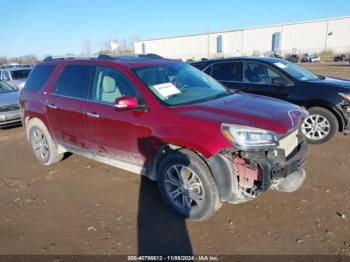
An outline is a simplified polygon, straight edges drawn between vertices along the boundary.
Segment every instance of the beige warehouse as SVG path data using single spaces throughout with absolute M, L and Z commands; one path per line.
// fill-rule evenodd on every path
M 275 52 L 282 55 L 294 53 L 319 53 L 326 49 L 330 49 L 336 53 L 350 52 L 350 16 L 326 19 L 261 27 L 219 32 L 215 32 L 184 36 L 153 39 L 134 42 L 134 48 L 136 53 L 155 53 L 170 58 L 189 59 L 193 59 L 234 56 L 251 55 L 266 55 Z

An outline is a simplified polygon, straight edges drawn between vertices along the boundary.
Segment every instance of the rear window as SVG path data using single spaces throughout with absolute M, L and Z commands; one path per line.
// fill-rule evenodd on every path
M 87 98 L 87 84 L 90 82 L 91 74 L 94 68 L 93 66 L 85 65 L 70 65 L 65 67 L 59 78 L 55 84 L 54 93 L 64 96 L 83 99 Z
M 17 70 L 11 71 L 12 80 L 16 80 L 25 79 L 27 78 L 31 70 L 29 69 L 20 69 L 22 70 Z
M 41 65 L 34 67 L 34 68 L 26 81 L 25 86 L 24 88 L 28 90 L 38 91 L 42 90 L 46 82 L 50 76 L 53 71 L 55 67 L 54 65 Z

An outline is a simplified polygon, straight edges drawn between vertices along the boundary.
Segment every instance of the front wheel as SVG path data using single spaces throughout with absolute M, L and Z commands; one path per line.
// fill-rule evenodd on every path
M 203 220 L 208 218 L 214 214 L 221 206 L 218 189 L 210 170 L 202 158 L 190 150 L 179 150 L 171 153 L 166 157 L 163 160 L 160 165 L 160 175 L 158 181 L 160 191 L 166 203 L 172 207 L 177 213 L 183 217 L 189 218 L 193 220 Z
M 313 107 L 308 110 L 309 114 L 302 125 L 302 132 L 305 136 L 308 142 L 312 144 L 319 144 L 324 143 L 332 139 L 336 134 L 339 129 L 338 121 L 335 115 L 327 109 L 319 107 Z

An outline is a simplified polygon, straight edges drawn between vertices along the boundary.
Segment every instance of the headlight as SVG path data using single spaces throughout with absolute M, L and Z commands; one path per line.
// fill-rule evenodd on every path
M 339 95 L 345 99 L 350 101 L 350 94 L 344 93 L 338 93 Z
M 223 123 L 221 127 L 221 130 L 224 136 L 235 146 L 239 149 L 243 150 L 252 149 L 256 149 L 264 147 L 271 147 L 278 146 L 278 142 L 277 135 L 273 132 L 266 130 L 256 128 L 252 127 L 235 125 L 231 124 L 227 124 Z

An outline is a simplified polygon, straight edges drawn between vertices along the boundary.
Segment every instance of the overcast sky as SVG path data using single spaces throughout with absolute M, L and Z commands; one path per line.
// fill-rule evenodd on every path
M 92 51 L 96 52 L 102 48 L 104 42 L 113 39 L 129 39 L 137 35 L 142 39 L 200 33 L 211 31 L 218 31 L 293 22 L 350 15 L 350 0 L 333 0 L 303 1 L 299 0 L 287 1 L 271 1 L 213 0 L 209 1 L 203 0 L 134 0 L 130 1 L 110 0 L 0 0 L 1 8 L 0 23 L 1 27 L 0 44 L 0 56 L 17 56 L 31 54 L 41 57 L 47 55 L 62 55 L 68 53 L 81 53 L 87 41 L 91 43 Z

